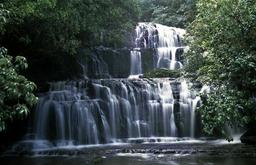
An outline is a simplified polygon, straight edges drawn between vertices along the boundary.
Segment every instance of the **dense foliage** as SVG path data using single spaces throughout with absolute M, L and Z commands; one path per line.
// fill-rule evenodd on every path
M 129 0 L 125 1 L 117 0 L 109 0 L 105 1 L 97 0 L 29 0 L 24 1 L 22 0 L 4 0 L 3 4 L 10 12 L 11 18 L 6 27 L 8 29 L 5 40 L 5 43 L 10 44 L 10 42 L 17 44 L 22 44 L 22 48 L 37 50 L 43 51 L 47 53 L 52 52 L 61 52 L 69 54 L 74 54 L 78 50 L 76 49 L 82 46 L 90 46 L 102 44 L 108 46 L 119 46 L 125 42 L 126 31 L 134 27 L 134 21 L 137 21 L 137 4 L 135 0 Z
M 166 77 L 173 78 L 177 78 L 181 76 L 181 70 L 177 70 L 161 69 L 155 69 L 157 70 L 153 70 L 149 72 L 143 74 L 145 75 L 142 75 L 146 78 L 159 78 Z
M 7 54 L 7 50 L 4 48 L 0 48 L 0 132 L 6 128 L 6 122 L 14 119 L 14 117 L 22 117 L 28 114 L 31 107 L 36 103 L 37 99 L 33 93 L 36 87 L 34 83 L 29 81 L 23 76 L 19 74 L 20 72 L 28 67 L 27 63 L 25 58 L 21 56 L 17 56 L 14 58 L 8 55 Z
M 133 31 L 135 25 L 138 20 L 138 16 L 139 12 L 137 0 L 60 0 L 2 0 L 4 8 L 10 11 L 10 15 L 4 28 L 6 32 L 0 39 L 0 44 L 8 49 L 9 55 L 14 55 L 18 54 L 26 57 L 29 65 L 27 76 L 37 84 L 49 81 L 76 78 L 80 76 L 82 68 L 79 63 L 76 55 L 82 52 L 81 49 L 92 49 L 98 46 L 112 47 L 115 48 L 129 46 L 131 43 L 129 37 Z M 82 56 L 89 56 L 89 54 L 82 54 Z M 82 59 L 88 59 L 86 57 Z
M 186 27 L 189 23 L 193 21 L 196 13 L 196 10 L 195 5 L 197 0 L 140 0 L 140 4 L 142 12 L 141 13 L 141 20 L 147 22 L 154 22 L 159 23 L 170 26 L 177 27 L 182 27 L 182 28 Z
M 26 116 L 29 112 L 29 108 L 30 108 L 36 103 L 37 99 L 33 93 L 36 87 L 36 85 L 32 82 L 27 80 L 22 74 L 18 74 L 28 67 L 27 62 L 25 58 L 21 56 L 12 57 L 7 54 L 7 49 L 1 47 L 0 50 L 0 132 L 6 129 L 6 123 L 12 120 L 16 117 L 22 117 Z M 4 26 L 8 19 L 6 19 L 9 15 L 9 11 L 5 9 L 1 3 L 0 8 L 0 21 L 1 19 L 0 25 L 1 35 L 5 34 L 4 33 Z
M 201 109 L 205 131 L 209 133 L 213 133 L 217 131 L 224 133 L 222 128 L 226 125 L 243 124 L 253 123 L 256 119 L 255 97 L 256 87 L 256 6 L 256 1 L 252 0 L 199 0 L 197 4 L 197 9 L 198 13 L 194 22 L 187 28 L 188 32 L 188 42 L 190 47 L 190 51 L 186 55 L 188 63 L 186 70 L 194 75 L 202 82 L 206 84 L 211 84 L 213 90 L 211 94 L 203 101 L 204 105 Z

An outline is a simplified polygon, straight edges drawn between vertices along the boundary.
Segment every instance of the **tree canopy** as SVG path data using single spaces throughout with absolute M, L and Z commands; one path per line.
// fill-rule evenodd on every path
M 159 23 L 170 26 L 183 28 L 187 26 L 189 23 L 193 21 L 196 13 L 196 7 L 195 9 L 196 4 L 196 0 L 140 0 L 140 4 L 142 12 L 141 13 L 141 18 L 140 18 L 142 21 Z
M 6 123 L 11 120 L 12 120 L 16 117 L 22 117 L 26 116 L 29 112 L 29 108 L 31 108 L 37 101 L 37 99 L 33 93 L 36 87 L 34 83 L 28 80 L 23 75 L 19 74 L 28 67 L 27 62 L 25 57 L 19 56 L 13 57 L 7 54 L 7 49 L 3 47 L 0 47 L 0 132 L 6 129 Z M 5 9 L 1 3 L 0 8 L 0 21 L 1 19 L 0 25 L 1 35 L 5 34 L 4 33 L 4 27 L 6 22 L 9 15 L 9 11 Z
M 33 106 L 37 101 L 37 99 L 33 93 L 36 87 L 36 85 L 32 82 L 27 80 L 24 76 L 19 74 L 23 70 L 27 68 L 28 66 L 24 57 L 20 56 L 12 57 L 7 54 L 7 50 L 4 48 L 0 48 L 0 132 L 6 129 L 6 122 L 12 120 L 16 117 L 24 117 L 29 113 L 29 109 L 33 107 Z
M 126 31 L 134 26 L 134 25 L 137 20 L 138 7 L 135 0 L 129 0 L 125 1 L 117 0 L 108 0 L 106 1 L 96 0 L 37 0 L 39 1 L 29 0 L 25 1 L 21 0 L 4 0 L 3 4 L 10 12 L 11 19 L 6 26 L 8 30 L 5 36 L 5 43 L 8 44 L 12 43 L 21 45 L 22 48 L 45 51 L 46 53 L 53 52 L 60 52 L 70 54 L 75 54 L 78 48 L 82 46 L 104 45 L 109 46 L 119 46 L 124 44 Z
M 213 133 L 219 128 L 223 128 L 227 125 L 241 124 L 242 123 L 247 124 L 256 120 L 255 116 L 256 112 L 255 104 L 256 80 L 256 46 L 255 42 L 256 36 L 256 2 L 252 0 L 199 0 L 197 4 L 197 9 L 198 13 L 191 25 L 187 28 L 188 34 L 187 38 L 190 49 L 186 56 L 188 64 L 186 68 L 187 72 L 192 73 L 197 79 L 206 84 L 210 84 L 213 88 L 212 93 L 204 101 L 201 111 L 205 128 L 208 133 Z

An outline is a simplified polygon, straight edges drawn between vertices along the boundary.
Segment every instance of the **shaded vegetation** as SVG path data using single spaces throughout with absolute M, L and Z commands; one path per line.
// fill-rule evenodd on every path
M 143 77 L 148 78 L 164 78 L 162 77 L 176 78 L 180 77 L 182 75 L 181 70 L 176 70 L 160 69 L 155 69 L 157 70 L 153 70 L 144 74 Z
M 105 1 L 99 0 L 28 0 L 3 0 L 3 5 L 10 13 L 4 28 L 6 32 L 1 38 L 1 45 L 8 49 L 10 55 L 14 55 L 18 54 L 26 57 L 30 67 L 26 75 L 38 84 L 43 82 L 57 80 L 70 79 L 79 77 L 82 69 L 78 62 L 77 56 L 82 48 L 94 49 L 94 47 L 101 46 L 117 48 L 131 45 L 129 37 L 135 25 L 138 20 L 138 7 L 137 0 L 128 0 L 124 1 L 118 0 L 109 0 Z M 87 53 L 83 56 L 89 56 Z
M 170 26 L 183 28 L 185 27 L 194 20 L 196 13 L 196 1 L 198 0 L 140 0 L 140 6 L 142 11 L 140 17 L 141 21 L 148 22 L 154 22 Z
M 256 122 L 256 104 L 255 100 L 256 86 L 256 46 L 255 42 L 256 36 L 256 2 L 251 0 L 221 0 L 217 1 L 209 0 L 199 0 L 197 4 L 198 13 L 195 20 L 187 29 L 189 34 L 187 38 L 190 51 L 186 54 L 187 64 L 186 71 L 190 73 L 203 83 L 211 85 L 214 90 L 203 101 L 203 105 L 200 109 L 203 119 L 203 124 L 206 132 L 210 134 L 214 133 L 218 131 L 225 135 L 224 129 L 226 125 L 250 125 Z
M 19 74 L 20 72 L 28 67 L 27 63 L 25 58 L 21 56 L 17 56 L 13 58 L 7 54 L 7 50 L 4 48 L 0 48 L 0 132 L 6 129 L 6 121 L 14 120 L 15 117 L 22 117 L 26 116 L 29 112 L 29 108 L 31 108 L 37 101 L 37 99 L 33 93 L 36 87 L 34 83 L 29 81 L 23 76 Z
M 32 93 L 36 90 L 36 85 L 32 82 L 26 79 L 27 78 L 20 74 L 23 70 L 27 69 L 28 65 L 25 57 L 21 56 L 17 56 L 13 57 L 7 54 L 7 49 L 3 47 L 0 47 L 0 132 L 5 130 L 7 126 L 7 123 L 13 120 L 17 117 L 21 118 L 29 114 L 29 110 L 37 101 L 37 97 Z M 0 8 L 0 25 L 1 35 L 5 34 L 4 33 L 4 27 L 7 19 L 6 19 L 9 15 L 9 11 L 5 9 L 1 3 Z

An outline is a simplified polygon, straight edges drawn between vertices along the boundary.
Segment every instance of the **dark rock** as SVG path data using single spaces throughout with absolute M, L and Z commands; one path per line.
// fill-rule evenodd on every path
M 248 129 L 240 138 L 241 142 L 245 144 L 256 144 L 256 127 L 255 127 Z
M 130 143 L 139 144 L 143 143 L 145 141 L 142 139 L 133 139 L 135 140 L 130 140 Z
M 57 81 L 69 79 L 73 79 L 80 78 L 83 73 L 83 70 L 75 56 L 67 55 L 69 54 L 53 53 L 38 52 L 33 54 L 33 56 L 27 56 L 28 63 L 29 67 L 26 73 L 28 78 L 37 84 L 37 91 L 39 92 L 43 92 L 48 91 L 49 85 L 47 82 L 53 81 Z
M 27 140 L 23 141 L 21 141 L 17 143 L 12 147 L 11 152 L 21 155 L 27 155 L 35 149 L 48 149 L 52 147 L 53 147 L 52 144 L 48 141 L 43 140 L 39 141 Z
M 154 139 L 149 139 L 150 144 L 151 143 L 155 143 L 157 141 Z
M 130 70 L 130 50 L 128 49 L 118 49 L 118 50 L 107 48 L 98 48 L 97 51 L 98 58 L 101 58 L 107 66 L 109 74 L 111 75 L 111 77 L 125 78 L 129 76 Z
M 28 130 L 29 118 L 30 120 L 29 116 L 28 116 L 21 119 L 17 119 L 12 121 L 8 121 L 7 125 L 7 129 L 4 131 L 0 132 L 0 137 L 1 141 L 0 146 L 0 153 L 5 151 L 9 149 L 13 144 L 22 139 Z

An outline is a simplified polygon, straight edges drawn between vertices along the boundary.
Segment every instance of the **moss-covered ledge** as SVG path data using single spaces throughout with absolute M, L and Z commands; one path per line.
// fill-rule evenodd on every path
M 163 77 L 176 78 L 180 77 L 184 74 L 182 74 L 182 70 L 180 69 L 176 70 L 160 69 L 154 69 L 156 70 L 152 70 L 148 72 L 144 73 L 143 77 L 146 78 L 165 78 Z

